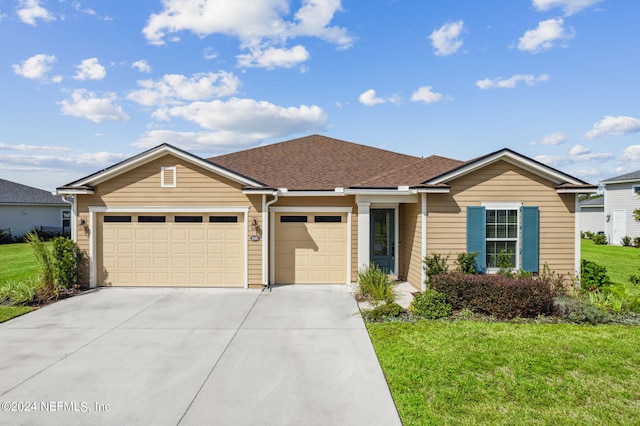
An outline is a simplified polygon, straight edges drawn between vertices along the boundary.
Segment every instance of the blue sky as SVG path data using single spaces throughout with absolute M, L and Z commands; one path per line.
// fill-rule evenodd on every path
M 633 0 L 453 0 L 429 1 L 407 0 L 207 0 L 117 1 L 79 0 L 0 0 L 0 177 L 49 190 L 165 142 L 206 157 L 315 133 L 418 156 L 439 155 L 465 160 L 506 147 L 591 182 L 640 169 L 640 27 L 640 2 Z

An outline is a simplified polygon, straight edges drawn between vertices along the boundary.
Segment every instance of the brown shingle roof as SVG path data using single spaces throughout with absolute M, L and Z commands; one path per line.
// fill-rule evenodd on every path
M 270 187 L 285 187 L 291 190 L 330 190 L 340 187 L 396 187 L 400 185 L 416 185 L 450 168 L 457 166 L 462 162 L 435 156 L 424 159 L 318 135 L 313 135 L 211 158 L 209 161 L 263 183 Z

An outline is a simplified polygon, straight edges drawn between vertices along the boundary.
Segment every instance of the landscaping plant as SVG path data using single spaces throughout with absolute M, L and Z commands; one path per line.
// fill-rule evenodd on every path
M 612 283 L 607 274 L 606 268 L 594 262 L 584 259 L 581 260 L 581 272 L 580 276 L 581 288 L 587 291 L 591 291 L 611 285 Z
M 363 268 L 358 274 L 358 282 L 359 286 L 357 296 L 371 303 L 376 306 L 381 303 L 386 304 L 394 302 L 396 297 L 394 285 L 390 280 L 387 274 L 373 262 L 368 266 Z
M 455 262 L 457 266 L 456 271 L 457 272 L 465 274 L 477 274 L 478 272 L 476 269 L 476 260 L 479 253 L 477 252 L 463 252 L 458 254 L 457 259 Z
M 437 253 L 433 253 L 429 256 L 428 254 L 423 260 L 423 267 L 425 271 L 426 278 L 425 279 L 425 283 L 428 287 L 431 281 L 434 276 L 448 273 L 448 262 L 449 256 L 444 257 Z
M 32 232 L 32 233 L 27 234 L 26 239 L 39 265 L 39 286 L 37 295 L 40 300 L 50 300 L 56 298 L 58 295 L 58 288 L 55 281 L 53 256 L 47 247 L 37 234 Z
M 452 306 L 446 301 L 446 297 L 443 293 L 430 289 L 428 289 L 421 293 L 415 296 L 409 307 L 409 311 L 415 316 L 419 318 L 432 319 L 437 319 L 447 317 L 452 314 Z
M 58 237 L 53 240 L 53 270 L 56 284 L 60 287 L 69 288 L 78 281 L 78 263 L 81 253 L 76 243 L 72 240 L 66 237 Z

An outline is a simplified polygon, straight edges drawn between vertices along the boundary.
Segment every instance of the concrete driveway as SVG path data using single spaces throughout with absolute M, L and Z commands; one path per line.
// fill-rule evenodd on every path
M 105 288 L 64 300 L 0 325 L 0 424 L 125 424 L 192 425 L 209 424 L 232 425 L 400 425 L 397 412 L 354 299 L 343 286 L 280 286 L 270 292 L 240 289 Z

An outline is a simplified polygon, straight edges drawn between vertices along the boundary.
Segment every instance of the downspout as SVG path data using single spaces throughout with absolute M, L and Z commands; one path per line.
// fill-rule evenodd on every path
M 62 195 L 61 198 L 63 202 L 70 204 L 71 210 L 70 225 L 71 239 L 77 243 L 77 233 L 76 204 L 76 200 L 75 196 L 71 195 Z M 70 197 L 70 201 L 68 198 L 66 197 Z
M 263 211 L 263 278 L 264 282 L 263 283 L 265 287 L 262 289 L 268 288 L 271 292 L 271 284 L 269 281 L 269 272 L 268 268 L 270 255 L 269 246 L 269 234 L 270 230 L 269 217 L 269 207 L 273 204 L 277 202 L 279 197 L 279 191 L 273 192 L 274 199 L 264 204 Z

